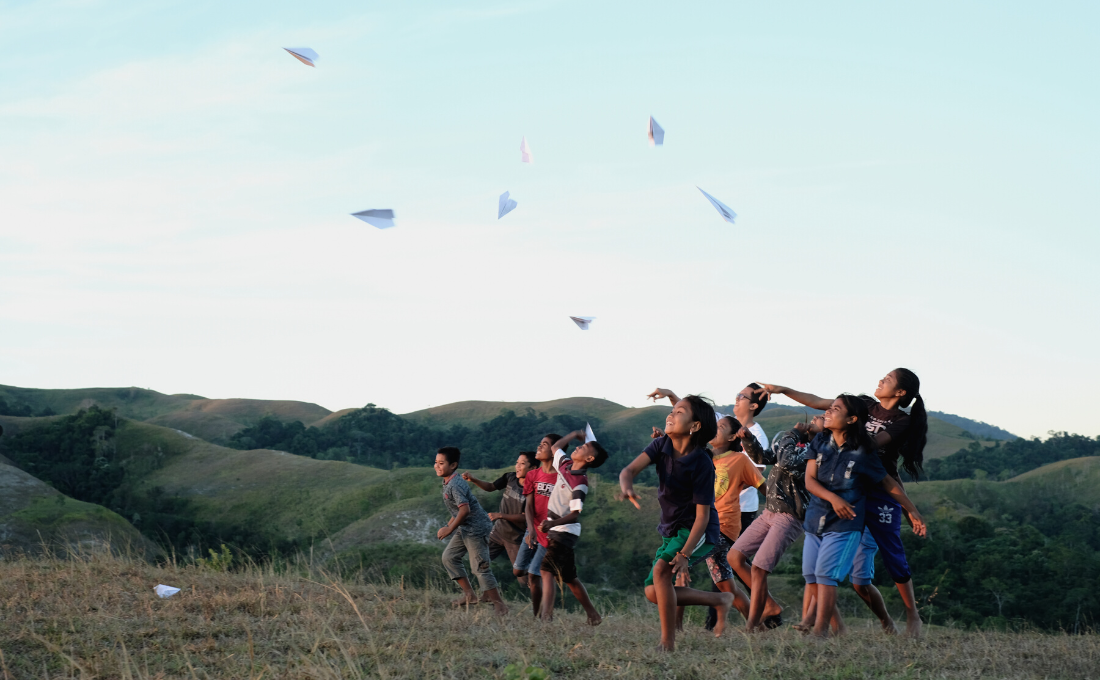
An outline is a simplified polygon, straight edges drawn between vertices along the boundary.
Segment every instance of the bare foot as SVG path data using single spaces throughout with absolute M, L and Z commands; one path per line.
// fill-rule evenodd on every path
M 506 606 L 503 601 L 493 601 L 494 613 L 497 615 L 502 617 L 506 615 L 509 611 L 507 606 Z
M 479 602 L 480 603 L 491 603 L 492 599 L 487 595 L 487 592 L 483 592 L 480 597 Z
M 813 628 L 813 624 L 808 624 L 804 621 L 797 624 L 793 624 L 792 628 L 800 632 L 804 635 L 809 634 Z
M 587 624 L 594 627 L 600 625 L 602 622 L 602 618 L 598 613 L 593 615 L 588 616 L 587 620 Z
M 884 633 L 891 636 L 895 636 L 899 634 L 898 628 L 897 627 L 892 619 L 888 619 L 885 621 L 881 622 L 882 630 L 883 628 Z
M 714 634 L 716 638 L 721 636 L 726 628 L 728 615 L 734 601 L 734 596 L 729 593 L 720 593 L 721 597 L 721 604 L 715 607 L 717 614 L 717 618 L 714 630 Z
M 452 607 L 460 607 L 470 605 L 475 606 L 479 603 L 476 595 L 472 597 L 463 597 L 452 602 Z
M 657 653 L 673 653 L 675 650 L 675 646 L 674 642 L 667 643 L 661 642 L 656 648 Z
M 923 624 L 918 615 L 907 615 L 906 636 L 916 639 L 921 637 L 922 634 Z

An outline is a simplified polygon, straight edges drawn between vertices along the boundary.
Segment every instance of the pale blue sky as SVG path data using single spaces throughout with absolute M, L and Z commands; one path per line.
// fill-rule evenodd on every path
M 667 3 L 610 2 L 218 3 L 190 2 L 0 2 L 0 356 L 0 383 L 37 387 L 130 386 L 211 396 L 304 399 L 334 409 L 374 402 L 401 412 L 463 399 L 538 400 L 584 394 L 639 407 L 655 385 L 705 393 L 725 404 L 750 379 L 777 382 L 824 394 L 871 391 L 879 377 L 899 364 L 918 372 L 929 407 L 987 421 L 1028 436 L 1058 429 L 1099 435 L 1097 332 L 1098 79 L 1100 10 L 1091 3 L 695 3 L 670 11 Z M 347 215 L 366 208 L 394 208 L 399 227 L 380 232 Z M 698 185 L 738 212 L 737 225 L 724 223 L 694 186 Z M 664 148 L 648 147 L 644 127 L 652 114 L 668 131 Z M 283 46 L 310 46 L 321 55 L 315 70 L 294 61 Z M 507 189 L 520 206 L 498 223 L 495 201 Z M 536 154 L 533 167 L 518 162 L 523 134 Z M 597 316 L 589 332 L 578 331 L 567 315 Z

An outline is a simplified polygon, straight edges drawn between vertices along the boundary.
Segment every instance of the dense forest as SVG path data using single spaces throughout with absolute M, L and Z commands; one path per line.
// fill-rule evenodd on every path
M 927 461 L 922 479 L 935 480 L 962 479 L 970 478 L 1004 480 L 1053 462 L 1076 458 L 1100 455 L 1100 437 L 1094 439 L 1080 435 L 1054 432 L 1046 441 L 1019 439 L 983 447 L 978 441 L 950 456 Z

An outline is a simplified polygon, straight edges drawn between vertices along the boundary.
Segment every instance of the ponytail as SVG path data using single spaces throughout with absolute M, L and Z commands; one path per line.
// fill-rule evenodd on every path
M 910 411 L 910 422 L 898 451 L 902 458 L 902 469 L 915 481 L 923 471 L 923 452 L 927 442 L 928 418 L 923 398 L 920 394 L 920 381 L 914 372 L 904 368 L 899 368 L 894 371 L 899 389 L 905 390 L 906 394 L 898 403 L 903 408 L 912 404 Z

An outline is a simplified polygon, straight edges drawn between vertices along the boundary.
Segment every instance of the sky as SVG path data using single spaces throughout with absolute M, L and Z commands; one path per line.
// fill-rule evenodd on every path
M 219 398 L 297 399 L 336 409 L 374 403 L 401 413 L 460 400 L 536 401 L 583 395 L 640 407 L 655 386 L 729 402 L 748 381 L 772 382 L 827 396 L 873 391 L 878 379 L 899 365 L 917 372 L 927 407 L 988 422 L 1027 437 L 1062 431 L 1100 436 L 1097 399 L 1100 272 L 1094 261 L 1098 246 L 1100 5 L 1084 2 L 771 3 L 519 2 L 0 2 L 0 384 L 42 388 L 133 386 Z M 370 208 L 393 208 L 398 226 L 380 231 L 349 215 Z M 696 186 L 738 212 L 735 225 L 723 221 Z M 651 114 L 666 130 L 665 145 L 650 147 L 645 127 Z M 282 50 L 310 46 L 321 56 L 311 69 Z M 519 207 L 498 221 L 497 197 L 507 189 Z M 536 162 L 520 163 L 520 137 L 526 136 Z M 597 317 L 588 331 L 578 330 L 569 315 Z

